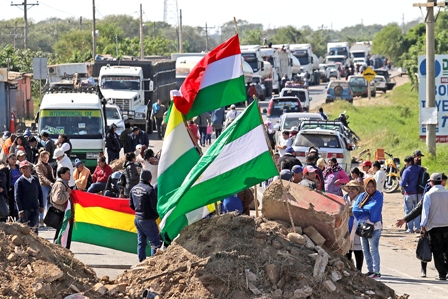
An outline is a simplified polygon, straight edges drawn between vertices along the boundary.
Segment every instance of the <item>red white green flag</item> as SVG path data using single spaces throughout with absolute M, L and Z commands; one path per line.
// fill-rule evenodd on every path
M 231 38 L 208 53 L 192 70 L 185 80 L 180 91 L 183 97 L 176 97 L 174 100 L 177 109 L 189 119 L 202 113 L 247 100 L 242 66 L 242 60 L 238 35 L 236 35 Z

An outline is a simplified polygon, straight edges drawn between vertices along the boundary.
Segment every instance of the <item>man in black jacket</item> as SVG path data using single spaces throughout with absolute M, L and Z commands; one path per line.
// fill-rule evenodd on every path
M 141 262 L 146 259 L 146 249 L 147 241 L 149 240 L 151 247 L 151 255 L 154 255 L 155 251 L 161 246 L 161 242 L 158 227 L 156 221 L 158 217 L 157 208 L 157 194 L 154 188 L 151 184 L 152 175 L 149 170 L 142 170 L 140 177 L 140 183 L 132 188 L 130 194 L 130 207 L 136 212 L 134 223 L 137 229 L 138 237 L 138 246 L 137 248 L 139 261 Z
M 293 166 L 297 165 L 302 166 L 302 163 L 295 157 L 295 153 L 293 148 L 291 147 L 287 147 L 285 151 L 285 154 L 281 157 L 279 159 L 277 163 L 277 167 L 280 171 L 282 163 L 286 163 L 288 169 L 291 170 Z
M 149 140 L 146 132 L 135 126 L 134 126 L 130 135 L 131 136 L 133 152 L 134 151 L 136 150 L 136 146 L 140 144 L 141 145 L 145 145 L 147 149 L 149 146 Z
M 55 160 L 53 157 L 53 156 L 55 149 L 55 142 L 49 137 L 49 133 L 46 131 L 42 131 L 41 134 L 42 146 L 44 147 L 45 151 L 49 152 L 49 163 L 55 162 Z
M 108 159 L 108 164 L 117 159 L 119 159 L 119 153 L 121 149 L 121 147 L 118 134 L 116 134 L 116 130 L 117 126 L 113 123 L 110 127 L 106 137 L 106 144 Z

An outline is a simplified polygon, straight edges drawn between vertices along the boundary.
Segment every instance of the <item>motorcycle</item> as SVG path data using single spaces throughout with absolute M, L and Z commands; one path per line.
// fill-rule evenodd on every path
M 386 179 L 384 183 L 384 192 L 389 193 L 391 193 L 397 190 L 399 186 L 400 179 L 400 159 L 398 158 L 394 158 L 393 155 L 387 152 L 384 152 L 389 158 L 385 160 L 383 166 L 382 164 L 382 169 L 385 171 L 386 175 Z
M 338 121 L 342 123 L 344 125 L 345 129 L 345 134 L 348 138 L 354 142 L 355 146 L 356 146 L 361 139 L 360 138 L 354 131 L 349 128 L 349 122 L 347 121 L 349 117 L 345 114 L 346 112 L 345 110 L 344 112 L 340 114 L 338 118 L 334 119 L 334 121 Z

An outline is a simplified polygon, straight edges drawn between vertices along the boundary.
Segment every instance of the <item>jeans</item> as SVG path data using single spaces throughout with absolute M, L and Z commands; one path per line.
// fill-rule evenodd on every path
M 47 211 L 47 207 L 48 203 L 47 201 L 47 197 L 51 190 L 51 186 L 41 186 L 42 191 L 43 195 L 43 200 L 44 212 L 40 213 L 39 215 L 39 219 L 42 220 L 44 219 L 46 211 Z
M 207 133 L 206 135 L 207 127 L 199 127 L 199 131 L 201 138 L 201 144 L 202 146 L 205 145 L 206 137 Z
M 106 186 L 106 182 L 95 182 L 97 183 L 92 183 L 88 190 L 86 191 L 89 193 L 97 193 L 104 190 Z
M 405 214 L 407 214 L 411 212 L 413 208 L 415 208 L 420 200 L 421 199 L 421 195 L 413 194 L 411 195 L 404 195 L 404 208 Z M 420 230 L 420 216 L 419 216 L 407 223 L 407 226 L 409 231 Z
M 117 198 L 118 198 L 118 195 L 115 193 L 109 190 L 106 190 L 103 195 L 108 197 Z
M 33 228 L 37 236 L 38 232 L 39 214 L 39 208 L 35 209 L 28 209 L 23 211 L 24 215 L 23 219 L 20 221 L 23 223 L 27 223 L 29 227 Z
M 107 163 L 109 164 L 113 161 L 117 159 L 119 159 L 119 152 L 117 152 L 107 149 L 108 161 Z
M 159 138 L 163 138 L 162 133 L 163 129 L 162 131 L 162 126 L 163 118 L 160 118 L 156 117 L 156 122 L 157 130 Z
M 381 229 L 379 230 L 375 230 L 373 234 L 372 238 L 367 238 L 361 237 L 362 249 L 366 261 L 368 272 L 380 272 L 380 264 L 379 245 L 379 241 L 381 234 Z
M 222 128 L 220 129 L 216 129 L 215 127 L 215 137 L 216 139 L 220 136 L 222 132 Z
M 139 260 L 141 262 L 146 259 L 146 248 L 148 239 L 151 245 L 151 255 L 154 255 L 156 249 L 161 247 L 161 241 L 158 227 L 155 220 L 140 220 L 135 217 L 134 222 L 137 229 L 138 241 L 137 251 Z
M 439 277 L 444 278 L 447 274 L 447 264 L 445 260 L 446 255 L 448 258 L 448 227 L 436 227 L 428 231 L 431 245 L 431 249 L 433 253 L 435 266 L 439 274 Z

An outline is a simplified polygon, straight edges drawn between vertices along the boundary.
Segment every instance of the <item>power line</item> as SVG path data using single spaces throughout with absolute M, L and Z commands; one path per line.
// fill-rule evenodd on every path
M 43 4 L 45 6 L 57 11 L 64 13 L 68 15 L 74 16 L 76 16 L 71 13 L 64 11 L 61 10 L 46 4 L 41 1 L 40 0 L 39 4 Z
M 24 48 L 27 49 L 28 31 L 28 25 L 27 12 L 29 8 L 28 7 L 32 8 L 31 7 L 39 5 L 39 3 L 27 3 L 27 0 L 22 0 L 24 1 L 20 4 L 15 4 L 11 2 L 11 6 L 15 6 L 20 7 L 18 6 L 23 6 L 24 16 L 25 27 L 24 30 Z

